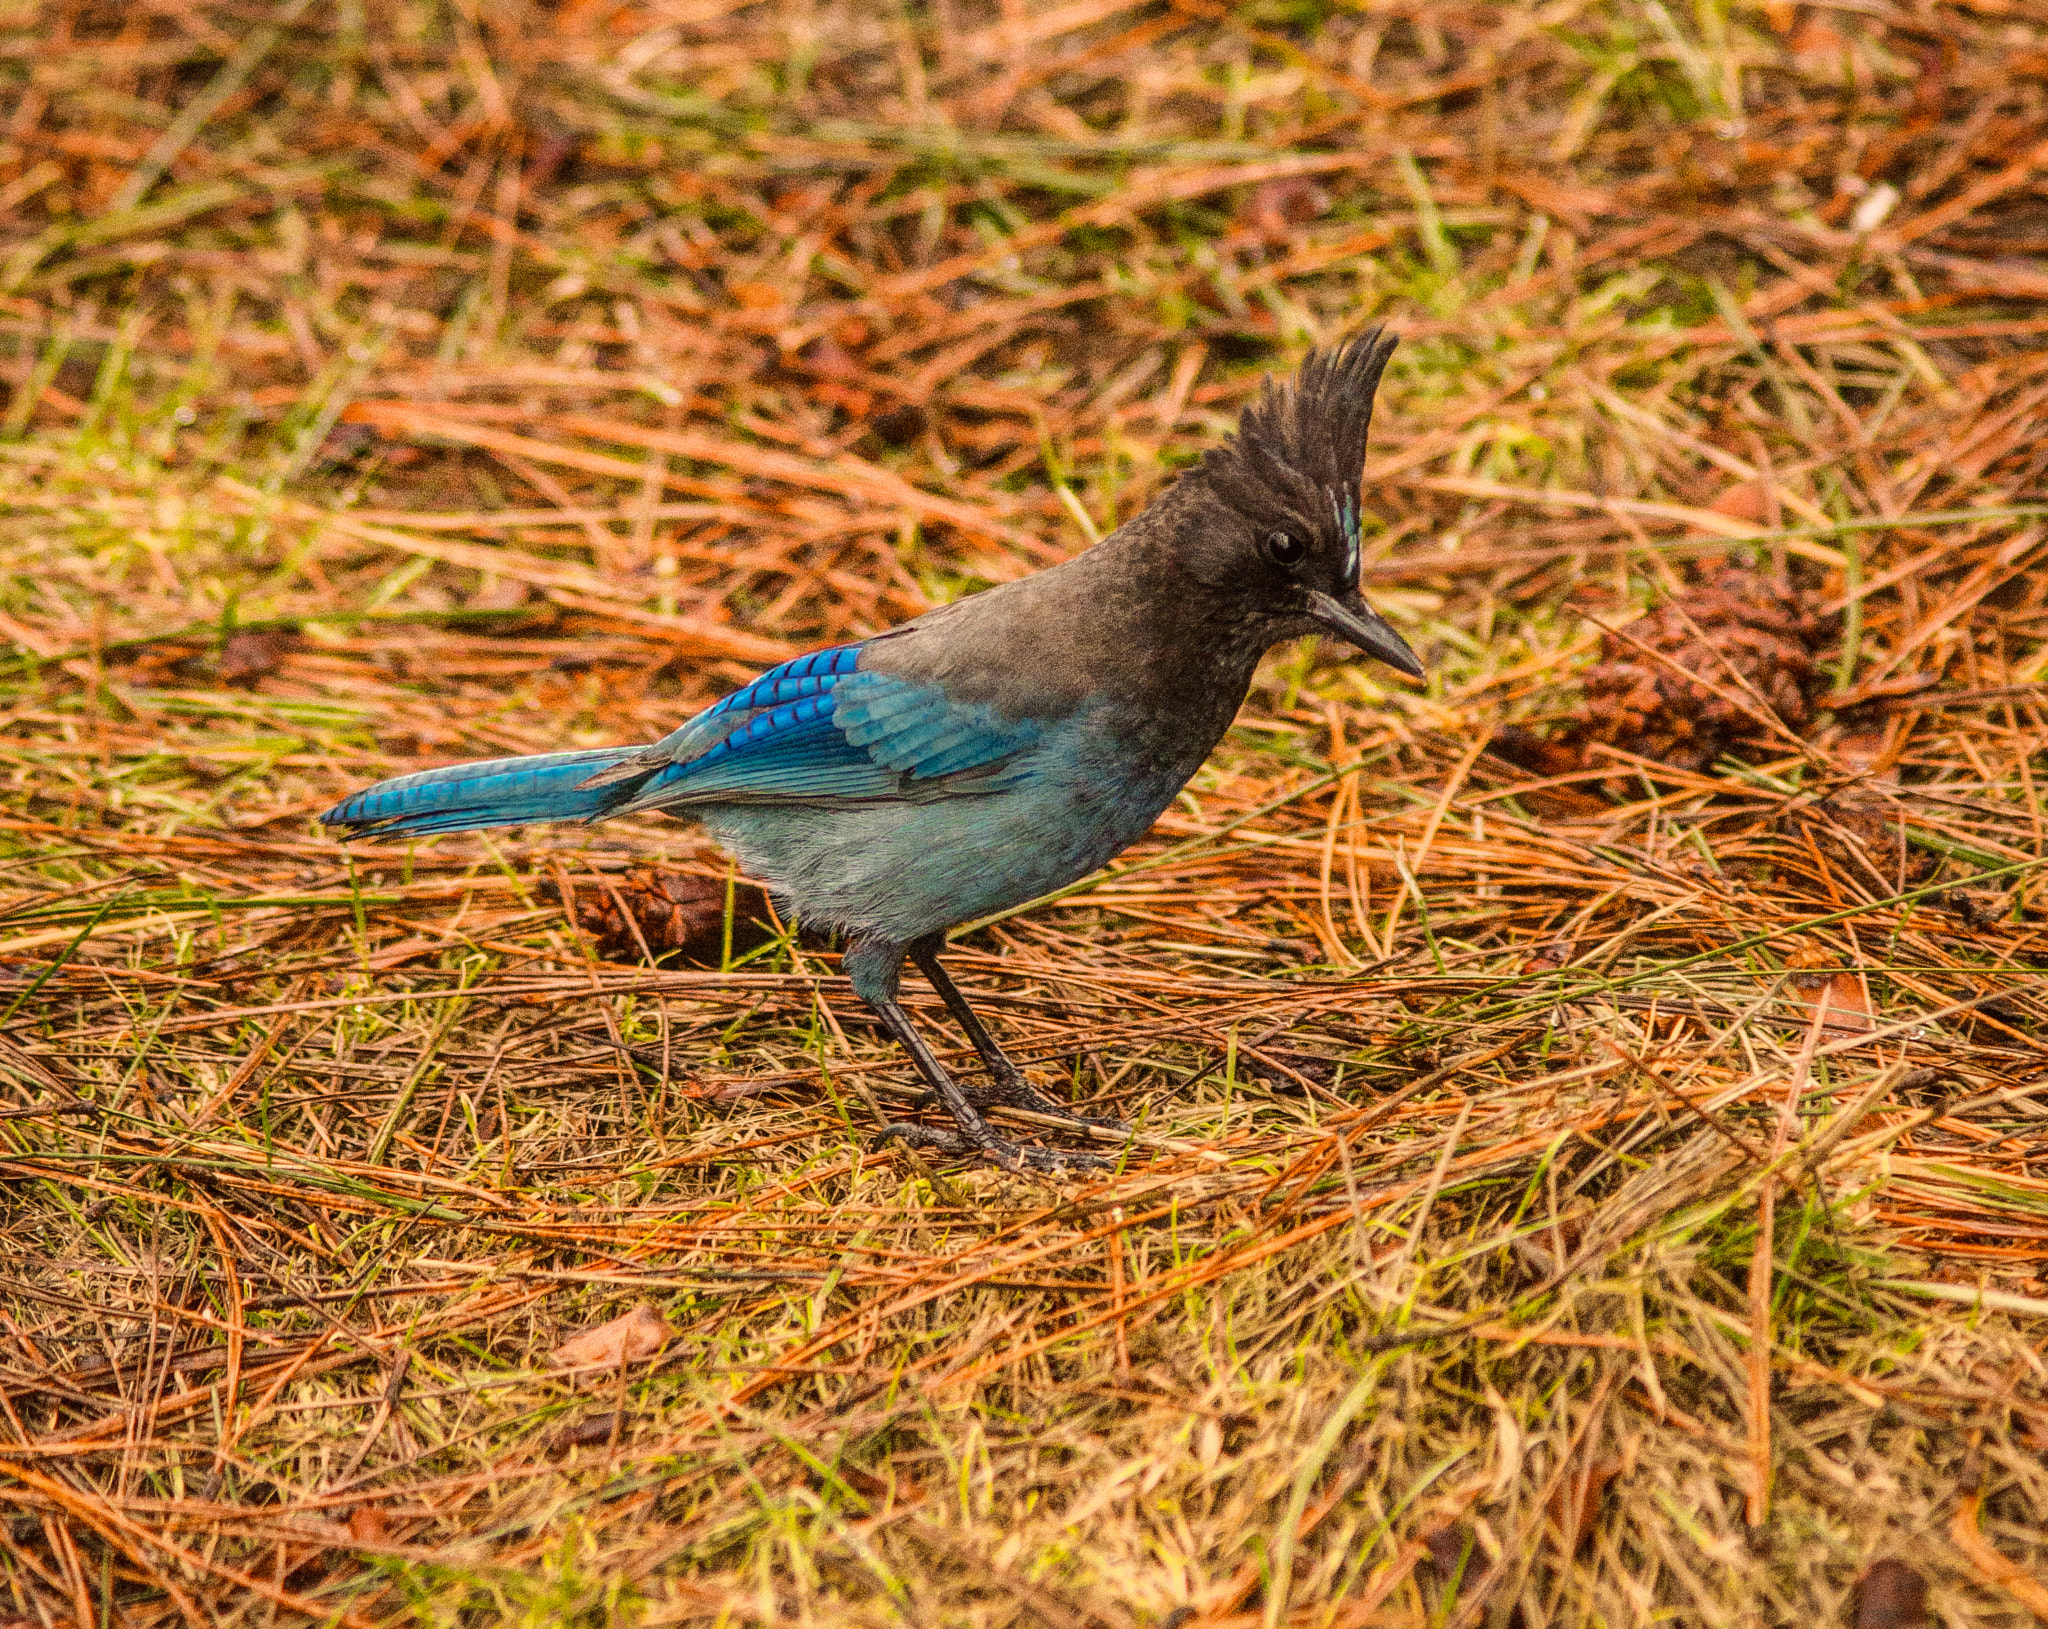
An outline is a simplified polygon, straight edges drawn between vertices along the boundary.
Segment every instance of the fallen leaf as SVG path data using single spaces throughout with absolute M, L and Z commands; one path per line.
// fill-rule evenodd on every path
M 1872 1563 L 1856 1581 L 1851 1591 L 1850 1616 L 1851 1629 L 1915 1629 L 1931 1621 L 1927 1605 L 1928 1586 L 1925 1579 L 1911 1567 L 1893 1558 L 1881 1558 Z
M 1823 1023 L 1831 1027 L 1861 1031 L 1875 1028 L 1875 1018 L 1861 979 L 1852 971 L 1844 971 L 1834 975 L 1827 983 L 1821 1003 Z
M 230 636 L 223 648 L 217 667 L 217 675 L 222 683 L 241 688 L 252 688 L 261 679 L 275 672 L 296 642 L 291 636 L 279 633 L 243 631 Z
M 352 1540 L 359 1544 L 382 1544 L 391 1541 L 388 1522 L 380 1507 L 372 1504 L 358 1504 L 348 1513 L 347 1524 Z
M 552 1355 L 557 1363 L 566 1367 L 619 1366 L 656 1353 L 672 1338 L 674 1331 L 651 1305 L 642 1301 L 625 1314 L 575 1336 L 557 1346 Z
M 1770 516 L 1770 495 L 1767 485 L 1760 481 L 1733 483 L 1724 489 L 1708 506 L 1711 511 L 1760 528 L 1767 524 Z
M 558 1451 L 575 1447 L 608 1444 L 623 1435 L 625 1417 L 617 1412 L 606 1412 L 590 1416 L 565 1426 L 554 1436 L 553 1445 Z
M 1875 1027 L 1875 1018 L 1861 978 L 1856 968 L 1842 966 L 1840 957 L 1821 945 L 1803 947 L 1786 958 L 1791 984 L 1804 1003 L 1818 1008 L 1821 1024 L 1838 1030 L 1865 1031 Z
M 1562 1539 L 1565 1553 L 1575 1555 L 1591 1536 L 1602 1500 L 1608 1487 L 1625 1469 L 1625 1461 L 1616 1456 L 1589 1463 L 1563 1479 L 1548 1501 L 1548 1512 Z

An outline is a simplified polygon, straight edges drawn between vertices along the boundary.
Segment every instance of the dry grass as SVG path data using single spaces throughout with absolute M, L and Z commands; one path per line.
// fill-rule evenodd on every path
M 2043 1157 L 2043 570 L 2048 14 L 2036 0 L 1808 7 L 1567 0 L 1541 8 L 1090 3 L 337 5 L 21 0 L 0 63 L 0 330 L 12 355 L 0 425 L 0 697 L 0 1153 L 9 1259 L 0 1288 L 0 1614 L 27 1624 L 875 1623 L 1080 1626 L 1845 1622 L 1858 1570 L 1888 1555 L 1924 1576 L 1944 1624 L 2021 1624 L 2048 1607 L 2048 1158 Z M 1063 1189 L 867 1147 L 914 1085 L 817 947 L 786 936 L 725 968 L 601 964 L 555 905 L 557 884 L 649 854 L 724 877 L 685 829 L 659 823 L 342 850 L 306 816 L 370 777 L 457 756 L 648 738 L 765 661 L 1055 560 L 1130 513 L 1304 347 L 1372 316 L 1401 328 L 1369 474 L 1369 588 L 1435 666 L 1424 695 L 1319 648 L 1276 653 L 1227 745 L 1149 841 L 1063 900 L 965 933 L 954 964 L 1039 1078 L 1142 1125 L 1120 1173 Z M 1497 727 L 1561 720 L 1597 642 L 1727 548 L 1803 582 L 1834 620 L 1819 727 L 1682 774 L 1615 755 L 1543 782 L 1482 751 Z M 554 1348 L 645 1301 L 672 1333 L 652 1356 L 564 1370 Z

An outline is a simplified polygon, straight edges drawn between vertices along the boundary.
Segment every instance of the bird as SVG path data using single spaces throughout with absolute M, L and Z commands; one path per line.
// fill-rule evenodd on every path
M 432 769 L 384 781 L 348 797 L 319 818 L 345 836 L 408 837 L 659 811 L 699 822 L 804 925 L 840 935 L 843 975 L 908 1056 L 955 1129 L 891 1123 L 881 1137 L 1018 1172 L 1063 1173 L 1106 1165 L 1098 1155 L 1008 1139 L 982 1113 L 999 1104 L 1122 1132 L 1041 1094 L 1010 1061 L 938 961 L 949 930 L 1082 880 L 1143 835 L 1202 765 L 1237 715 L 1262 656 L 1279 642 L 1329 634 L 1416 680 L 1426 675 L 1413 650 L 1361 596 L 1361 476 L 1374 399 L 1396 339 L 1378 326 L 1309 354 L 1291 379 L 1268 379 L 1231 434 L 1183 470 L 1148 507 L 1091 547 L 1052 567 L 945 603 L 895 628 L 778 664 L 651 744 L 554 752 Z M 964 1087 L 942 1064 L 900 1003 L 904 964 L 920 970 L 983 1062 L 987 1083 Z

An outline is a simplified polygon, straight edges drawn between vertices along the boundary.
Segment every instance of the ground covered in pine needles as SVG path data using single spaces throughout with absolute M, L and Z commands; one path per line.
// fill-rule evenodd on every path
M 2048 1610 L 2048 998 L 2043 998 L 2048 336 L 2048 10 L 2037 0 L 1256 3 L 380 0 L 14 0 L 0 57 L 0 769 L 0 1621 L 19 1626 L 589 1623 L 1014 1625 L 2021 1624 Z M 1148 840 L 1064 898 L 961 933 L 952 965 L 1041 1085 L 1138 1127 L 1115 1174 L 1055 1184 L 873 1146 L 916 1085 L 815 943 L 669 822 L 342 847 L 308 817 L 373 777 L 458 758 L 651 738 L 761 665 L 1063 558 L 1141 507 L 1277 371 L 1372 318 L 1399 328 L 1367 475 L 1367 589 L 1432 665 L 1421 689 L 1326 646 L 1276 652 L 1228 742 Z

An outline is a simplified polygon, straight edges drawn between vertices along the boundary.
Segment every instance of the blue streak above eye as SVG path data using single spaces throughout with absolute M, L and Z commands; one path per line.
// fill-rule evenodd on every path
M 1345 540 L 1346 550 L 1344 577 L 1347 584 L 1355 584 L 1360 570 L 1362 547 L 1361 522 L 1357 489 L 1354 485 L 1328 489 L 1335 521 L 1340 536 Z

